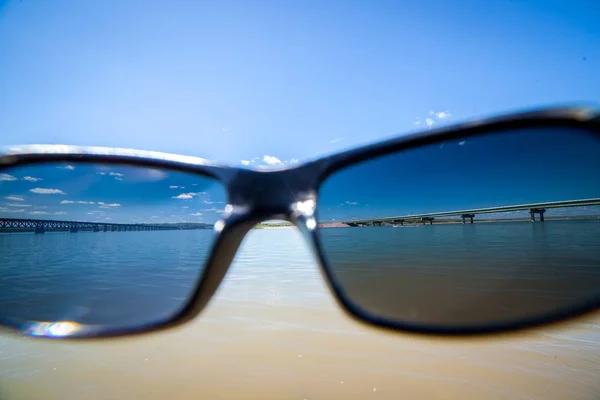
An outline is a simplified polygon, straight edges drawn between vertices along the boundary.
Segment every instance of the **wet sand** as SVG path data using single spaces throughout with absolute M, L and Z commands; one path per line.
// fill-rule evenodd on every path
M 267 254 L 260 252 L 265 242 L 271 242 L 282 233 L 258 231 L 246 242 L 223 287 L 205 312 L 190 324 L 168 332 L 134 338 L 83 342 L 70 342 L 26 339 L 0 334 L 0 399 L 34 400 L 103 399 L 309 399 L 597 399 L 600 390 L 600 315 L 588 317 L 587 323 L 536 331 L 523 335 L 483 340 L 436 340 L 405 334 L 385 333 L 356 323 L 342 313 L 327 292 L 314 266 L 305 281 L 299 282 L 293 268 L 313 261 L 300 241 L 291 241 L 278 247 L 277 253 Z M 295 258 L 290 268 L 277 276 L 277 282 L 259 286 L 239 274 L 245 265 L 258 258 L 275 264 L 284 262 L 291 253 Z M 256 282 L 274 281 L 273 270 L 256 270 Z M 299 290 L 306 294 L 302 303 L 297 300 Z

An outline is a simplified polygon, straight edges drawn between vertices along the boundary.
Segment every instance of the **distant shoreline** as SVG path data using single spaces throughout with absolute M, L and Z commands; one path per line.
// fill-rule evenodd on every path
M 600 220 L 600 215 L 594 215 L 590 216 L 560 217 L 545 217 L 544 221 L 568 221 L 591 220 Z M 472 224 L 487 223 L 496 223 L 519 222 L 530 222 L 530 218 L 492 219 L 479 219 L 475 218 Z M 340 228 L 349 227 L 351 226 L 343 223 L 320 223 L 318 228 Z M 438 220 L 434 220 L 433 225 L 463 224 L 462 220 L 453 220 L 442 219 Z M 423 225 L 423 222 L 414 222 L 406 223 L 396 226 L 408 226 Z M 388 223 L 381 226 L 391 226 L 394 224 Z M 541 222 L 538 216 L 534 222 Z M 465 224 L 470 225 L 471 223 L 467 220 Z M 429 226 L 429 223 L 425 224 Z

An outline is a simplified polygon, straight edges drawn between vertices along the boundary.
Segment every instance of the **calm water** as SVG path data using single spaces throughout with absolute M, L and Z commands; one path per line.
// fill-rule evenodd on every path
M 592 316 L 584 323 L 536 331 L 515 338 L 451 342 L 376 331 L 349 320 L 334 304 L 300 235 L 294 230 L 254 230 L 243 245 L 231 270 L 209 309 L 188 325 L 175 331 L 125 340 L 113 340 L 90 343 L 56 342 L 19 338 L 7 334 L 0 337 L 0 399 L 68 399 L 158 398 L 189 399 L 196 395 L 211 398 L 290 398 L 297 399 L 346 398 L 398 398 L 401 394 L 421 398 L 597 398 L 600 369 L 600 319 Z M 2 312 L 44 312 L 46 316 L 85 321 L 122 321 L 132 317 L 143 323 L 158 310 L 165 316 L 175 311 L 197 281 L 208 240 L 206 231 L 167 231 L 159 232 L 70 233 L 0 235 L 0 253 L 2 257 Z M 379 228 L 404 237 L 403 254 L 418 265 L 418 260 L 436 270 L 443 259 L 451 266 L 458 258 L 478 260 L 485 250 L 476 246 L 480 232 L 489 228 L 505 234 L 491 241 L 501 248 L 501 240 L 523 238 L 523 233 L 511 233 L 499 223 L 469 226 L 440 226 L 413 228 Z M 570 237 L 569 246 L 579 246 L 576 260 L 590 262 L 598 255 L 595 243 L 578 240 L 579 231 L 554 222 L 541 228 L 524 223 L 523 229 L 545 229 L 537 248 L 527 250 L 532 258 L 560 254 L 551 239 Z M 359 246 L 352 244 L 353 255 L 344 262 L 356 265 L 365 261 L 368 242 Z M 390 251 L 379 251 L 378 264 L 382 269 L 389 261 Z M 510 259 L 510 252 L 491 246 L 486 254 L 502 254 Z M 470 246 L 456 247 L 461 234 L 471 238 Z M 325 241 L 338 237 L 344 229 L 329 229 Z M 452 233 L 446 242 L 438 236 L 443 228 Z M 30 248 L 26 253 L 15 251 L 16 244 Z M 33 293 L 35 300 L 22 297 L 22 292 Z M 33 268 L 43 259 L 46 269 Z M 580 269 L 595 279 L 588 266 Z M 36 308 L 18 305 L 25 300 Z M 58 299 L 48 305 L 42 299 Z

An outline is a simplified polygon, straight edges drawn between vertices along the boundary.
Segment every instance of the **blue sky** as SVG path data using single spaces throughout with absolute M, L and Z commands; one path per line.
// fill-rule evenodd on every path
M 391 136 L 476 117 L 524 108 L 569 103 L 597 104 L 600 96 L 600 4 L 597 0 L 493 1 L 440 1 L 251 1 L 126 1 L 0 0 L 0 135 L 5 145 L 39 143 L 117 146 L 195 155 L 237 164 L 274 164 L 306 159 Z
M 128 166 L 76 163 L 78 164 L 53 164 L 35 165 L 4 170 L 0 175 L 0 217 L 6 218 L 93 221 L 109 223 L 135 223 L 200 222 L 212 224 L 222 215 L 226 204 L 226 195 L 221 184 L 211 179 L 182 173 L 175 171 L 155 170 Z

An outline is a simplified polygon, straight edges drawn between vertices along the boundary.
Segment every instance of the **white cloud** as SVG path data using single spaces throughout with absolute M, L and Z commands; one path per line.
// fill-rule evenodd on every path
M 0 181 L 12 181 L 17 180 L 17 178 L 11 175 L 3 173 L 0 173 Z
M 428 115 L 430 116 L 426 118 L 423 121 L 427 128 L 431 128 L 433 125 L 437 123 L 436 119 L 439 120 L 447 119 L 451 117 L 452 115 L 450 111 L 442 111 L 438 112 L 431 110 L 430 110 Z M 412 123 L 417 126 L 423 125 L 422 124 L 422 122 L 420 118 L 419 118 Z
M 295 158 L 293 158 L 288 161 L 287 162 L 291 164 L 294 164 L 299 162 L 299 159 Z
M 359 203 L 355 202 L 346 201 L 345 205 L 346 204 L 351 205 L 356 205 Z
M 250 164 L 252 162 L 249 160 L 241 160 L 241 164 L 246 166 Z
M 183 186 L 172 185 L 168 187 L 171 189 L 176 189 L 180 188 L 182 189 L 186 187 Z M 195 183 L 194 185 L 196 185 Z
M 55 212 L 54 215 L 65 215 L 69 213 L 66 212 Z
M 109 172 L 109 175 L 114 177 L 117 180 L 122 180 L 124 175 L 120 173 L 114 172 Z
M 187 200 L 191 199 L 195 196 L 206 194 L 206 192 L 190 192 L 186 193 L 182 193 L 176 196 L 171 197 L 174 199 L 183 199 Z
M 32 189 L 30 189 L 30 192 L 38 194 L 59 194 L 63 195 L 67 194 L 58 189 L 37 188 L 36 188 Z
M 32 182 L 36 182 L 42 180 L 42 178 L 39 178 L 30 176 L 26 176 L 22 178 L 23 180 Z
M 271 165 L 281 164 L 281 160 L 276 157 L 267 155 L 265 155 L 264 157 L 263 155 L 263 160 L 266 164 Z
M 106 172 L 98 172 L 99 175 L 104 175 L 102 176 L 106 175 Z
M 33 211 L 28 214 L 37 215 L 46 215 L 49 213 L 45 211 Z
M 92 205 L 96 204 L 95 202 L 81 201 L 77 201 L 78 204 L 87 204 Z
M 121 205 L 117 203 L 113 203 L 109 204 L 104 204 L 100 206 L 100 208 L 107 209 L 107 208 L 111 208 L 120 207 Z
M 191 199 L 193 198 L 193 194 L 187 193 L 183 193 L 172 197 L 174 199 Z
M 330 139 L 330 143 L 335 144 L 333 143 L 337 143 L 343 140 L 343 138 L 341 137 L 337 137 L 339 138 L 335 138 L 331 140 Z
M 186 206 L 183 206 L 182 209 L 187 209 L 190 207 Z
M 6 206 L 13 207 L 32 207 L 32 205 L 30 204 L 21 204 L 11 203 L 7 203 Z
M 200 211 L 211 212 L 224 212 L 224 209 L 210 208 L 208 209 L 203 209 Z
M 20 196 L 16 196 L 10 195 L 12 196 L 8 196 L 4 197 L 5 199 L 15 201 L 22 201 L 26 200 L 22 197 Z
M 58 168 L 62 169 L 73 170 L 75 169 L 75 167 L 71 165 L 68 165 L 64 166 L 59 166 Z
M 74 203 L 74 201 L 66 200 L 64 200 L 59 203 L 61 204 L 70 204 Z
M 203 214 L 199 212 L 195 213 L 189 215 L 193 216 L 202 216 Z
M 19 213 L 27 211 L 24 209 L 11 209 L 4 207 L 0 207 L 0 212 L 4 212 Z
M 467 142 L 464 140 L 458 143 L 460 147 L 461 146 L 462 146 Z

